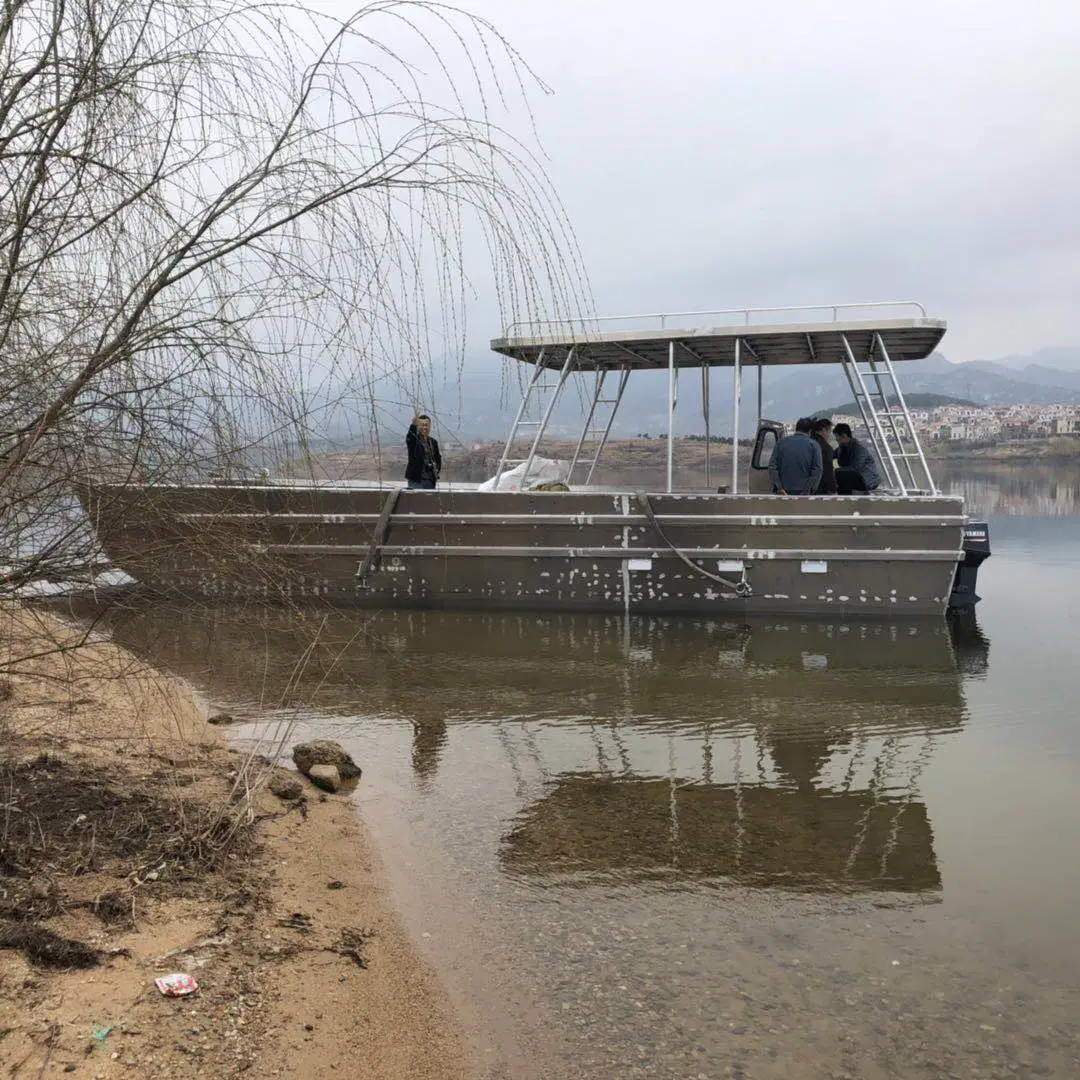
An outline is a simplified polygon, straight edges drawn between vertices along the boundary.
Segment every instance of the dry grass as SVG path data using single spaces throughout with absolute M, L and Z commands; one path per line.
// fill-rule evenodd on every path
M 43 955 L 40 922 L 79 908 L 89 908 L 103 923 L 136 925 L 136 908 L 148 891 L 156 898 L 185 893 L 193 884 L 203 892 L 211 876 L 223 877 L 223 884 L 238 885 L 236 867 L 252 854 L 254 816 L 235 805 L 220 806 L 203 795 L 179 796 L 177 783 L 163 782 L 163 775 L 138 777 L 124 770 L 40 753 L 27 761 L 0 760 L 0 926 L 0 947 L 23 947 L 32 961 Z M 89 966 L 98 952 L 86 948 L 70 966 Z M 49 967 L 66 954 L 54 951 Z M 238 864 L 230 856 L 242 856 Z
M 193 892 L 225 895 L 241 887 L 256 846 L 254 796 L 273 770 L 266 758 L 231 754 L 181 682 L 156 674 L 135 657 L 92 632 L 63 622 L 50 614 L 12 605 L 3 612 L 4 682 L 7 688 L 0 708 L 0 948 L 21 948 L 29 959 L 47 966 L 88 966 L 100 960 L 100 951 L 57 935 L 42 923 L 85 908 L 106 924 L 137 925 L 142 906 Z

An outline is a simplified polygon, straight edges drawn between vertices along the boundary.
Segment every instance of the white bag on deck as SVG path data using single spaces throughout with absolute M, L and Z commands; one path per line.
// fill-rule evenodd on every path
M 548 459 L 538 457 L 533 459 L 526 483 L 528 489 L 542 482 L 566 482 L 569 470 L 569 461 Z M 500 476 L 491 478 L 479 484 L 477 490 L 482 491 L 521 491 L 521 480 L 525 473 L 527 463 L 521 463 L 512 469 L 506 470 Z

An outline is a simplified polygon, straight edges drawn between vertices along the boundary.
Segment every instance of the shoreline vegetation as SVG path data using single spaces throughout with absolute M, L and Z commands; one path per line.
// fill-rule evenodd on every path
M 232 748 L 186 682 L 149 668 L 129 652 L 36 609 L 9 603 L 2 608 L 5 650 L 0 701 L 0 1065 L 12 1076 L 269 1077 L 447 1080 L 468 1075 L 466 1046 L 448 999 L 395 916 L 372 845 L 348 796 L 324 795 L 293 772 Z M 153 980 L 172 972 L 192 974 L 200 988 L 190 997 L 164 997 Z M 282 747 L 288 731 L 270 732 Z
M 1059 437 L 990 443 L 931 442 L 923 446 L 929 461 L 940 464 L 963 461 L 989 465 L 1008 465 L 1036 461 L 1080 466 L 1080 438 Z M 320 453 L 305 461 L 294 459 L 286 462 L 281 471 L 288 476 L 321 480 L 366 480 L 391 479 L 403 476 L 405 464 L 404 441 L 401 446 L 383 446 L 381 456 L 370 450 L 359 449 Z M 667 439 L 612 439 L 606 447 L 597 472 L 597 482 L 613 482 L 616 477 L 635 472 L 652 473 L 666 470 Z M 504 443 L 492 441 L 463 446 L 444 443 L 444 480 L 463 482 L 484 481 L 496 473 Z M 698 436 L 675 439 L 674 458 L 676 472 L 705 473 L 706 441 Z M 709 446 L 712 474 L 721 484 L 731 472 L 731 443 L 714 442 Z M 546 440 L 537 451 L 543 457 L 568 460 L 574 455 L 575 440 Z M 752 445 L 752 440 L 740 440 L 740 457 L 745 467 Z

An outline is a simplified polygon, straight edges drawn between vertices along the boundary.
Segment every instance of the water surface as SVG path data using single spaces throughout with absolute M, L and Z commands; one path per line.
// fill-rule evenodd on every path
M 1080 1075 L 1080 877 L 1077 830 L 1080 820 L 1076 579 L 1080 550 L 1075 488 L 1026 474 L 1012 488 L 991 476 L 949 478 L 991 516 L 994 557 L 983 567 L 978 622 L 844 623 L 806 620 L 707 621 L 384 613 L 362 614 L 195 608 L 117 611 L 108 617 L 116 637 L 192 679 L 234 713 L 298 719 L 298 734 L 339 738 L 365 767 L 359 809 L 375 834 L 405 917 L 439 968 L 476 1034 L 482 1075 L 497 1077 L 974 1078 Z

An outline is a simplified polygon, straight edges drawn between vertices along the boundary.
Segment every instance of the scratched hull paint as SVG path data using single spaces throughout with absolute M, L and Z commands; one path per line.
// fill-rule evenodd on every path
M 314 600 L 362 606 L 712 615 L 770 612 L 882 615 L 943 613 L 947 605 L 963 539 L 963 502 L 954 496 L 789 498 L 756 495 L 656 494 L 643 498 L 630 492 L 508 493 L 400 491 L 386 513 L 393 490 L 326 486 L 96 485 L 80 489 L 80 498 L 111 561 L 145 585 L 170 592 L 223 599 Z

